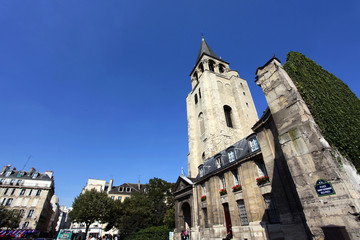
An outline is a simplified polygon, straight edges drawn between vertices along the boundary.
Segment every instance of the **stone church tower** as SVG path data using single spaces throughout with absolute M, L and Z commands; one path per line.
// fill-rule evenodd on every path
M 202 37 L 200 49 L 195 65 L 190 74 L 191 78 L 192 89 L 186 98 L 189 142 L 188 167 L 188 177 L 196 177 L 199 165 L 203 164 L 206 159 L 247 136 L 252 133 L 251 127 L 255 124 L 258 118 L 252 97 L 246 80 L 240 78 L 238 72 L 229 68 L 229 63 L 223 60 L 216 55 Z

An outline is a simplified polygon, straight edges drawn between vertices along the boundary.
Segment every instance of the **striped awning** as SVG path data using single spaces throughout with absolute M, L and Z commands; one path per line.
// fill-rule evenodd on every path
M 20 229 L 16 230 L 0 230 L 0 237 L 22 237 L 27 234 L 34 233 L 38 232 L 36 231 L 38 230 L 28 229 Z

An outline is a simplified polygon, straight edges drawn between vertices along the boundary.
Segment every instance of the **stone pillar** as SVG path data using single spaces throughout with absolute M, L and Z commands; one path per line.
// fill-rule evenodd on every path
M 295 184 L 295 187 L 302 205 L 306 223 L 309 229 L 310 235 L 316 239 L 324 239 L 324 234 L 321 227 L 327 225 L 334 225 L 345 226 L 352 239 L 357 239 L 360 237 L 359 228 L 359 222 L 356 221 L 356 217 L 352 213 L 360 212 L 359 193 L 352 185 L 349 177 L 332 154 L 332 150 L 327 142 L 323 137 L 308 108 L 297 89 L 295 85 L 281 65 L 279 60 L 274 57 L 262 67 L 257 69 L 257 84 L 262 87 L 275 123 L 278 134 L 278 139 L 288 167 Z M 324 196 L 319 196 L 314 186 L 320 178 L 332 184 L 335 194 Z M 358 174 L 357 181 L 360 182 Z

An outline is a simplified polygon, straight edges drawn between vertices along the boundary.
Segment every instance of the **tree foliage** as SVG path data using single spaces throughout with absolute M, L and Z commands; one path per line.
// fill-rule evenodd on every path
M 108 228 L 115 227 L 123 234 L 133 234 L 150 227 L 156 227 L 165 226 L 166 229 L 174 228 L 174 200 L 171 192 L 172 184 L 158 178 L 149 179 L 149 184 L 146 185 L 146 191 L 134 193 L 131 197 L 122 202 L 115 200 L 113 210 L 110 216 Z
M 0 228 L 6 227 L 7 228 L 11 229 L 15 229 L 19 227 L 19 224 L 22 217 L 22 215 L 19 210 L 10 210 L 3 206 L 0 206 Z
M 315 62 L 300 53 L 294 52 L 289 52 L 287 56 L 287 62 L 284 64 L 284 68 L 295 83 L 301 95 L 308 106 L 315 120 L 319 126 L 325 138 L 331 145 L 335 147 L 357 167 L 359 172 L 360 168 L 360 101 L 347 85 L 343 83 L 340 79 L 325 70 Z
M 96 221 L 104 223 L 109 219 L 109 216 L 113 208 L 113 200 L 109 198 L 105 192 L 99 192 L 94 189 L 90 189 L 92 190 L 87 190 L 83 193 L 76 197 L 72 205 L 73 209 L 69 214 L 70 217 L 73 222 L 81 223 L 85 223 L 86 227 L 86 235 L 90 225 Z

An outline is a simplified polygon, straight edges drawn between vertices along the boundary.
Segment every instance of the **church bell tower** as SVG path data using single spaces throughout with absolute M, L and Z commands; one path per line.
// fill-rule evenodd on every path
M 250 91 L 246 80 L 240 78 L 238 72 L 229 68 L 229 63 L 218 57 L 207 44 L 203 37 L 201 43 L 200 50 L 195 65 L 190 74 L 192 88 L 186 99 L 187 107 L 188 132 L 189 140 L 188 169 L 188 177 L 196 177 L 199 165 L 203 164 L 206 159 L 223 150 L 252 133 L 251 127 L 257 122 L 258 117 Z

